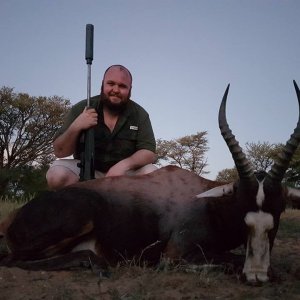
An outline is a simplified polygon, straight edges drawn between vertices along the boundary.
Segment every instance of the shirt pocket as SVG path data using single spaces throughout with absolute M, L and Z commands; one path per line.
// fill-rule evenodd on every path
M 129 131 L 122 132 L 117 135 L 114 140 L 114 145 L 115 151 L 119 153 L 122 157 L 123 158 L 125 158 L 132 155 L 136 151 L 137 139 L 138 135 L 137 131 L 131 130 Z

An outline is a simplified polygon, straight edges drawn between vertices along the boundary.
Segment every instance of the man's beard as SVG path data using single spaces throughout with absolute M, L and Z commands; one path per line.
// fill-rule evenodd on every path
M 115 103 L 111 102 L 109 98 L 102 92 L 100 95 L 100 100 L 103 105 L 103 107 L 107 108 L 111 113 L 115 114 L 119 114 L 123 112 L 127 106 L 127 104 L 129 100 L 129 98 L 124 99 L 123 98 L 121 102 L 117 103 Z

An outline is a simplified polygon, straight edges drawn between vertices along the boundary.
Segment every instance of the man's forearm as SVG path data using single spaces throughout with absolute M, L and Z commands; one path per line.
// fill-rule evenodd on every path
M 79 137 L 81 131 L 71 126 L 68 129 L 53 142 L 54 152 L 55 156 L 59 158 L 62 158 L 71 155 L 75 152 L 76 144 Z
M 157 157 L 155 153 L 149 150 L 143 149 L 141 150 L 139 150 L 136 152 L 131 156 L 124 160 L 127 161 L 127 162 L 129 170 L 131 170 L 139 168 L 145 165 L 153 163 L 156 161 Z
M 151 151 L 144 149 L 140 150 L 139 150 L 129 157 L 120 161 L 116 164 L 110 168 L 106 175 L 107 176 L 117 176 L 126 174 L 128 171 L 137 169 L 144 166 L 148 164 L 154 163 L 156 160 L 156 154 Z
M 54 150 L 54 154 L 59 158 L 65 157 L 73 154 L 76 148 L 76 144 L 81 132 L 97 125 L 98 119 L 98 114 L 94 108 L 85 108 L 81 114 L 77 117 L 64 133 L 55 140 L 53 144 Z

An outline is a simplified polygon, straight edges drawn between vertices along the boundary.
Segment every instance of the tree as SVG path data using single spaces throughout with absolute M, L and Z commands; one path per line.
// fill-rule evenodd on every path
M 232 182 L 237 180 L 238 178 L 238 174 L 236 169 L 235 167 L 233 168 L 228 168 L 224 169 L 217 174 L 216 181 L 227 182 Z
M 5 87 L 0 88 L 0 195 L 3 193 L 12 177 L 15 170 L 29 166 L 46 166 L 54 159 L 52 147 L 52 143 L 53 137 L 58 128 L 62 125 L 63 116 L 67 111 L 70 105 L 70 101 L 57 96 L 47 97 L 32 97 L 25 93 L 14 93 L 13 88 Z
M 298 147 L 296 151 L 290 164 L 290 166 L 285 175 L 285 179 L 286 183 L 290 186 L 299 188 L 300 186 L 300 147 Z
M 246 143 L 246 154 L 249 160 L 252 163 L 254 170 L 260 171 L 259 170 L 269 171 L 274 162 L 274 160 L 282 147 L 282 145 L 280 144 L 271 144 L 268 142 L 258 142 L 256 143 L 252 142 L 250 143 Z
M 281 152 L 284 145 L 280 143 L 276 144 L 271 144 L 268 142 L 261 142 L 255 143 L 246 143 L 246 149 L 245 153 L 247 157 L 252 164 L 255 171 L 263 170 L 268 172 L 276 160 L 279 153 Z M 288 185 L 296 187 L 300 187 L 300 148 L 299 146 L 295 153 L 288 169 L 285 175 L 284 180 Z M 219 172 L 215 180 L 224 181 L 233 181 L 238 178 L 238 175 L 235 167 L 231 169 L 225 169 Z
M 255 171 L 261 171 L 259 170 L 269 171 L 274 162 L 274 160 L 279 152 L 282 148 L 282 144 L 271 144 L 268 142 L 258 142 L 256 143 L 252 142 L 250 143 L 246 143 L 246 148 L 245 153 L 249 161 L 252 165 Z M 229 182 L 238 179 L 238 175 L 237 171 L 235 167 L 231 169 L 225 169 L 219 172 L 215 180 L 221 181 L 225 181 Z
M 271 167 L 277 159 L 279 153 L 281 153 L 282 149 L 285 146 L 281 143 L 275 144 L 271 144 L 267 142 L 259 143 L 246 143 L 247 151 L 247 155 L 249 159 L 253 165 L 255 170 L 263 170 L 267 172 L 269 171 Z M 289 185 L 295 187 L 299 187 L 300 183 L 300 148 L 298 147 L 290 163 L 290 165 L 284 177 L 283 181 Z
M 207 133 L 206 131 L 202 132 L 198 132 L 197 134 L 185 136 L 180 138 L 168 141 L 160 139 L 157 140 L 157 144 L 158 164 L 163 165 L 162 161 L 168 164 L 175 165 L 180 167 L 191 171 L 199 175 L 201 174 L 205 174 L 209 173 L 203 170 L 207 165 L 207 159 L 205 158 L 205 154 L 208 149 L 207 142 L 208 142 L 206 137 Z
M 13 199 L 17 200 L 20 198 L 23 200 L 27 199 L 28 200 L 37 193 L 47 189 L 47 184 L 45 174 L 48 168 L 45 166 L 26 166 L 24 167 L 19 167 L 9 170 L 9 180 L 6 189 L 5 194 L 9 199 Z

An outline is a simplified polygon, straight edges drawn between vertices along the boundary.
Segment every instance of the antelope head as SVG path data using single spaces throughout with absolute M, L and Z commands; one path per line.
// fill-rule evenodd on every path
M 212 189 L 197 196 L 198 198 L 207 197 L 220 197 L 226 195 L 233 195 L 241 204 L 242 210 L 236 213 L 242 214 L 244 222 L 247 228 L 246 255 L 243 271 L 248 281 L 259 281 L 263 282 L 268 281 L 268 277 L 267 273 L 270 265 L 270 254 L 278 228 L 281 213 L 285 207 L 285 190 L 282 184 L 282 181 L 292 158 L 300 142 L 300 112 L 297 125 L 293 133 L 280 153 L 277 160 L 268 173 L 264 172 L 255 172 L 251 164 L 243 152 L 243 151 L 228 125 L 226 117 L 226 104 L 229 87 L 228 85 L 222 100 L 219 112 L 219 126 L 223 137 L 232 155 L 239 177 L 237 182 Z M 295 80 L 294 85 L 300 109 L 300 92 Z

